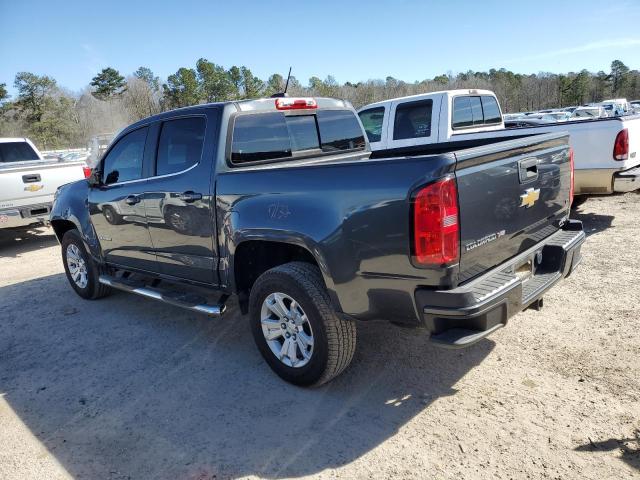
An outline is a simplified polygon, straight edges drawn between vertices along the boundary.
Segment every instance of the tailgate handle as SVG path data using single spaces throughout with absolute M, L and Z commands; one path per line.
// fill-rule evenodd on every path
M 22 176 L 23 183 L 29 183 L 40 182 L 41 178 L 39 174 L 28 174 Z
M 530 158 L 528 159 L 524 159 L 519 161 L 519 175 L 520 183 L 525 183 L 533 181 L 538 178 L 538 158 Z

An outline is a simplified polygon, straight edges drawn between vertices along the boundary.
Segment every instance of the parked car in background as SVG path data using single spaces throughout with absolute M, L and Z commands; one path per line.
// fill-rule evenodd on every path
M 471 345 L 505 325 L 509 317 L 530 306 L 542 308 L 542 295 L 578 266 L 584 234 L 581 223 L 568 218 L 572 192 L 572 158 L 566 133 L 532 136 L 472 149 L 453 143 L 445 153 L 392 156 L 371 161 L 366 135 L 353 107 L 340 99 L 282 97 L 194 106 L 156 115 L 128 127 L 115 138 L 89 180 L 60 187 L 50 219 L 62 247 L 63 262 L 70 286 L 83 298 L 96 299 L 117 288 L 216 317 L 222 314 L 227 296 L 234 293 L 243 312 L 250 314 L 250 326 L 257 346 L 269 366 L 285 380 L 302 385 L 318 385 L 330 380 L 350 364 L 356 344 L 356 320 L 380 319 L 429 331 L 433 343 L 454 349 Z M 426 114 L 440 97 L 395 108 L 393 138 L 407 141 L 432 134 L 439 128 L 426 121 Z M 481 132 L 503 122 L 495 98 L 486 94 L 483 124 L 469 125 Z M 106 207 L 120 202 L 139 209 L 112 222 L 104 212 Z M 208 301 L 212 293 L 223 297 Z M 377 113 L 368 112 L 372 123 Z
M 569 132 L 571 145 L 575 155 L 575 194 L 602 194 L 631 191 L 640 188 L 640 116 L 625 116 L 588 120 L 574 120 L 563 122 L 545 122 L 538 125 L 519 123 L 517 119 L 515 127 L 506 129 L 497 100 L 493 92 L 486 90 L 451 90 L 391 99 L 364 106 L 358 111 L 369 137 L 374 157 L 425 152 L 440 152 L 459 142 L 466 147 L 479 146 L 502 141 L 507 137 L 520 137 L 557 132 Z M 522 120 L 534 120 L 536 114 L 523 116 Z M 421 125 L 420 131 L 415 131 L 416 125 Z M 403 129 L 411 134 L 402 134 Z
M 628 110 L 628 104 L 626 99 L 613 99 L 609 100 L 605 100 L 601 102 L 592 105 L 602 106 L 606 112 L 608 116 L 620 116 L 625 114 Z
M 50 159 L 44 159 L 32 142 L 25 138 L 0 138 L 0 228 L 25 227 L 45 223 L 48 219 L 55 192 L 61 185 L 88 177 L 90 171 L 84 161 L 63 161 L 58 158 Z
M 588 106 L 578 107 L 574 109 L 571 115 L 571 120 L 580 119 L 589 119 L 604 118 L 608 116 L 603 107 L 594 105 L 592 106 Z

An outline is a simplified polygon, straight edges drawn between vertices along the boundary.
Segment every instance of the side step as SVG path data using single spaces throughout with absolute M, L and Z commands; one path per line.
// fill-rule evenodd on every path
M 211 305 L 206 303 L 206 299 L 196 294 L 178 292 L 150 287 L 141 282 L 137 282 L 126 278 L 118 278 L 107 275 L 99 275 L 99 283 L 107 285 L 113 288 L 140 295 L 144 297 L 155 299 L 176 306 L 200 313 L 215 317 L 221 316 L 224 312 L 226 308 L 224 302 L 217 305 Z

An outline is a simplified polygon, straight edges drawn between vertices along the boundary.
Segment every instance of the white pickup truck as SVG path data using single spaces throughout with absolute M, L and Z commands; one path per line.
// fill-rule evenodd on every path
M 575 194 L 601 194 L 632 191 L 640 188 L 640 115 L 542 124 L 534 126 L 505 129 L 499 104 L 493 92 L 486 90 L 470 90 L 466 89 L 435 92 L 386 100 L 362 107 L 358 112 L 368 137 L 374 157 L 394 156 L 419 153 L 443 153 L 457 148 L 479 146 L 500 141 L 506 136 L 516 138 L 545 133 L 569 132 L 571 145 L 574 151 L 575 173 Z
M 42 224 L 47 222 L 55 193 L 59 186 L 90 176 L 90 170 L 84 161 L 65 162 L 57 160 L 48 160 L 44 159 L 32 142 L 25 138 L 0 138 L 0 228 L 27 227 L 36 224 Z

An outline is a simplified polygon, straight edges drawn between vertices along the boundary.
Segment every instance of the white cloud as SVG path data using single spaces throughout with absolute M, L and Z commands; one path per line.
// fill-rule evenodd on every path
M 640 38 L 620 38 L 622 39 L 607 40 L 592 42 L 573 47 L 549 51 L 534 55 L 521 57 L 504 62 L 502 62 L 508 64 L 515 63 L 520 63 L 525 61 L 538 60 L 564 56 L 573 54 L 605 49 L 618 48 L 626 48 L 636 46 L 640 46 Z

